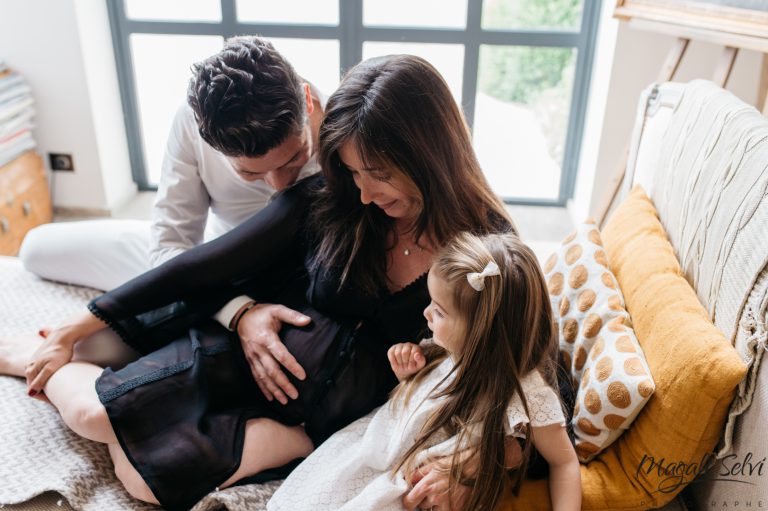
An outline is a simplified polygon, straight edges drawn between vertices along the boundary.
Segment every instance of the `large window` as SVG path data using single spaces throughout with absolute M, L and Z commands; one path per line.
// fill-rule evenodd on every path
M 108 0 L 135 181 L 144 189 L 152 189 L 158 182 L 162 157 L 173 114 L 185 99 L 191 64 L 217 52 L 226 37 L 256 33 L 270 39 L 304 77 L 329 94 L 335 89 L 343 72 L 364 58 L 393 53 L 409 53 L 425 57 L 442 73 L 472 127 L 474 144 L 481 164 L 493 188 L 510 203 L 563 205 L 573 191 L 600 2 L 579 0 Z

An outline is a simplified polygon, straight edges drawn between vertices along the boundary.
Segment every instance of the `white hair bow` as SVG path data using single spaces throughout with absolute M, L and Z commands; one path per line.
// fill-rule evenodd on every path
M 467 279 L 471 287 L 477 291 L 482 291 L 485 287 L 485 277 L 500 275 L 500 270 L 496 263 L 491 260 L 481 272 L 474 272 L 467 274 Z

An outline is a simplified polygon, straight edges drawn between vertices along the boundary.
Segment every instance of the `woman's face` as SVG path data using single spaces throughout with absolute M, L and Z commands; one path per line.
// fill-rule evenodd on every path
M 422 206 L 421 202 L 416 193 L 407 191 L 415 187 L 407 180 L 402 172 L 387 168 L 366 168 L 358 154 L 356 146 L 351 142 L 346 142 L 339 150 L 339 156 L 343 164 L 351 173 L 356 186 L 360 189 L 363 204 L 374 204 L 380 208 L 391 218 L 413 220 L 420 214 Z

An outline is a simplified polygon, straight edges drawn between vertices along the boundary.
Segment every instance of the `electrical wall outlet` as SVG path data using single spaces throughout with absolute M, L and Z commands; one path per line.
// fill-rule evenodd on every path
M 51 169 L 55 171 L 74 171 L 74 166 L 73 159 L 71 154 L 57 153 L 48 153 L 50 164 Z

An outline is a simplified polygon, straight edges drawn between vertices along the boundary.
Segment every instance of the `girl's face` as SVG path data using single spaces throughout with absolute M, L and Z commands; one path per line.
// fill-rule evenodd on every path
M 448 285 L 434 270 L 429 270 L 427 283 L 431 301 L 424 311 L 424 315 L 428 322 L 428 326 L 433 334 L 433 342 L 453 354 L 458 354 L 463 346 L 463 340 L 460 335 L 465 329 L 464 323 L 454 305 L 451 291 Z
M 358 154 L 356 146 L 351 142 L 346 142 L 339 150 L 339 156 L 343 164 L 351 173 L 356 186 L 360 189 L 361 201 L 365 204 L 374 204 L 380 208 L 390 217 L 397 219 L 401 218 L 411 220 L 415 219 L 421 211 L 421 202 L 418 197 L 418 192 L 408 191 L 415 187 L 410 184 L 403 174 L 386 168 L 366 168 Z

